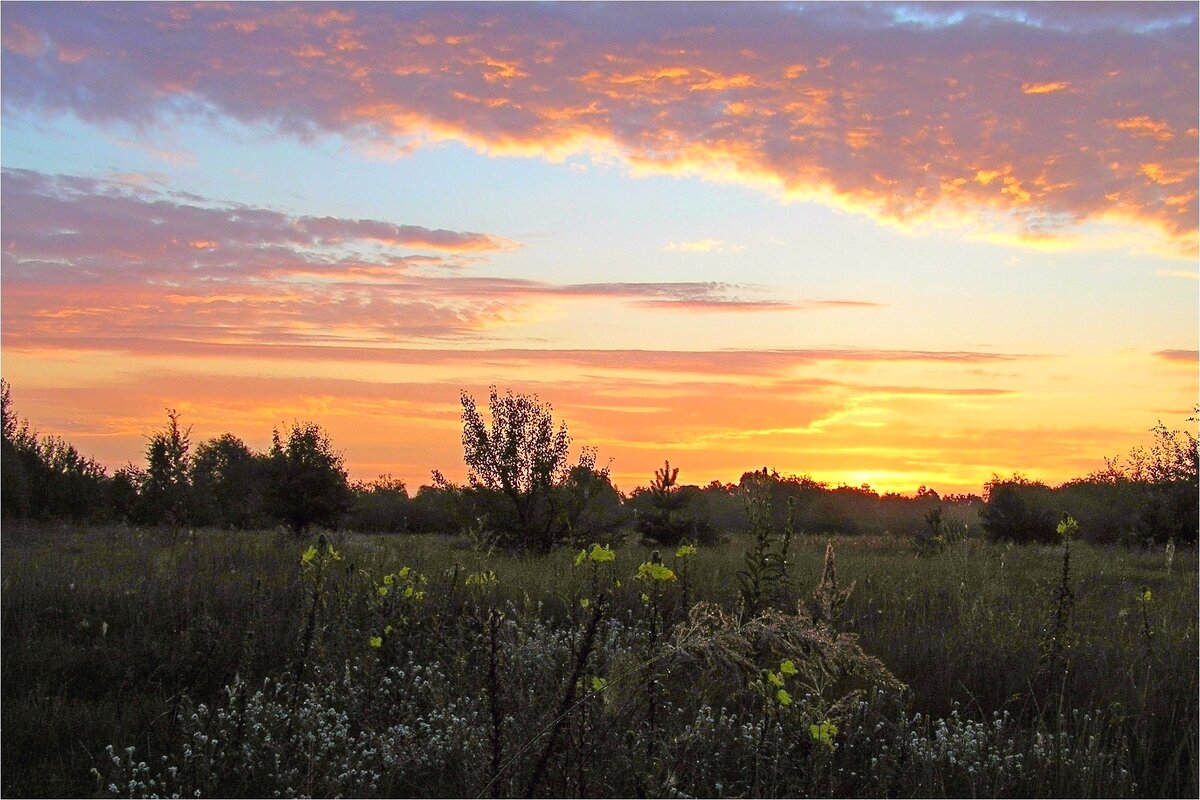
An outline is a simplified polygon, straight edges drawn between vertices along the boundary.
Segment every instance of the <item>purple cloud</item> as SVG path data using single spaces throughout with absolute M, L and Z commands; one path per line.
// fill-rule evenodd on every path
M 818 198 L 901 225 L 954 221 L 1031 243 L 1068 239 L 1080 223 L 1131 220 L 1157 230 L 1157 245 L 1194 255 L 1197 229 L 1197 11 L 1190 4 L 907 4 L 421 5 L 247 5 L 6 5 L 3 9 L 4 108 L 73 113 L 93 122 L 154 125 L 184 114 L 217 113 L 303 138 L 335 133 L 407 149 L 429 133 L 495 152 L 556 157 L 600 144 L 621 154 L 635 169 L 695 174 L 742 181 L 794 196 Z
M 743 297 L 754 288 L 714 282 L 558 284 L 526 279 L 481 276 L 429 269 L 462 264 L 461 258 L 515 246 L 501 237 L 369 220 L 295 216 L 280 211 L 178 196 L 117 182 L 4 169 L 1 259 L 3 271 L 5 345 L 124 348 L 135 342 L 295 345 L 343 345 L 476 336 L 487 329 L 506 325 L 538 303 L 613 300 L 642 307 L 680 311 L 792 311 L 822 308 L 829 304 L 873 305 L 862 300 L 783 303 Z

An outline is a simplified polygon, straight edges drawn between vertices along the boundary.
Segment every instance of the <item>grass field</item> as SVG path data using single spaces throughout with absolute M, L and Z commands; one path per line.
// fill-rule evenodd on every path
M 1197 787 L 1197 552 L 1130 551 L 1073 544 L 1065 584 L 1062 547 L 1015 547 L 965 540 L 932 557 L 916 556 L 906 540 L 866 537 L 833 539 L 839 586 L 854 585 L 840 610 L 811 601 L 824 565 L 826 538 L 806 536 L 793 543 L 783 609 L 739 621 L 739 578 L 748 541 L 729 541 L 682 559 L 663 553 L 672 580 L 634 579 L 651 550 L 635 544 L 614 544 L 615 561 L 575 565 L 576 551 L 533 557 L 481 553 L 452 537 L 332 535 L 333 557 L 285 534 L 5 525 L 2 544 L 3 793 L 7 796 L 148 795 L 538 795 L 1195 796 Z

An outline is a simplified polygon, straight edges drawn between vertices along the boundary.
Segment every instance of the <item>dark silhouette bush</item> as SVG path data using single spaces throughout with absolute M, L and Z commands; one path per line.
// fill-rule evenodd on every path
M 1056 500 L 1054 492 L 1045 484 L 1028 480 L 1014 474 L 1012 479 L 993 478 L 985 487 L 985 503 L 980 512 L 983 529 L 989 541 L 1009 541 L 1017 543 L 1053 543 L 1056 539 L 1056 526 L 1060 515 L 1055 509 Z

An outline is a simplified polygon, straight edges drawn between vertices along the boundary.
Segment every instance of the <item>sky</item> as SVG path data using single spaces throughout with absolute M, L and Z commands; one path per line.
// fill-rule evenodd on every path
M 436 470 L 463 481 L 459 391 L 536 394 L 628 492 L 669 459 L 684 483 L 731 482 L 760 467 L 883 491 L 977 492 L 996 473 L 1057 483 L 1103 468 L 1103 459 L 1149 443 L 1154 423 L 1185 429 L 1198 397 L 1198 7 L 1196 3 L 361 4 L 67 4 L 4 2 L 1 20 L 0 355 L 18 414 L 110 467 L 143 462 L 146 440 L 176 408 L 195 443 L 228 431 L 264 450 L 274 429 L 310 419 L 325 427 L 354 479 L 398 476 L 414 491 Z

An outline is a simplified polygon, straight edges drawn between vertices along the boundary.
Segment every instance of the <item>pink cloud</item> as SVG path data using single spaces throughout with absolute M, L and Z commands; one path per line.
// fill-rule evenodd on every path
M 1175 349 L 1162 350 L 1157 351 L 1153 354 L 1160 359 L 1171 364 L 1183 366 L 1188 366 L 1195 369 L 1200 361 L 1200 354 L 1197 350 Z
M 6 169 L 3 173 L 2 248 L 5 346 L 128 347 L 137 342 L 285 345 L 356 345 L 424 339 L 462 339 L 520 319 L 538 304 L 611 300 L 649 309 L 698 312 L 803 311 L 835 305 L 871 306 L 867 300 L 792 302 L 754 299 L 755 288 L 716 282 L 558 284 L 526 279 L 482 276 L 429 268 L 465 265 L 461 259 L 516 246 L 502 237 L 370 220 L 295 216 L 278 211 L 161 192 L 138 184 Z
M 493 153 L 559 157 L 596 147 L 620 155 L 635 170 L 684 173 L 744 182 L 789 195 L 821 199 L 901 226 L 953 219 L 980 231 L 1001 231 L 1028 243 L 1069 240 L 1082 222 L 1134 221 L 1154 231 L 1151 243 L 1187 254 L 1196 251 L 1197 14 L 1192 4 L 906 6 L 898 4 L 565 6 L 355 5 L 341 9 L 301 5 L 159 6 L 12 4 L 4 8 L 4 108 L 73 112 L 90 121 L 144 124 L 206 109 L 304 138 L 330 133 L 405 149 L 424 139 L 454 139 Z M 61 52 L 88 54 L 81 60 L 57 58 Z

